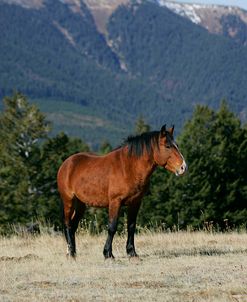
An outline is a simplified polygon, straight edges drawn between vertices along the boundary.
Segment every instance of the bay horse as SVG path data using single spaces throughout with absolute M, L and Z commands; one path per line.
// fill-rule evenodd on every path
M 134 235 L 136 227 L 136 220 L 142 197 L 148 190 L 150 177 L 157 166 L 161 166 L 179 176 L 184 174 L 187 168 L 185 161 L 176 144 L 173 137 L 174 127 L 167 129 L 165 124 L 160 131 L 147 132 L 140 135 L 128 137 L 121 146 L 105 155 L 95 155 L 91 153 L 81 153 L 75 154 L 69 157 L 64 161 L 59 169 L 57 177 L 58 189 L 63 202 L 64 218 L 64 229 L 68 250 L 68 255 L 72 257 L 76 257 L 75 233 L 85 210 L 86 206 L 101 207 L 108 207 L 109 211 L 108 236 L 104 246 L 103 253 L 105 258 L 114 258 L 112 251 L 112 241 L 117 229 L 117 224 L 119 212 L 122 206 L 127 206 L 127 227 L 128 235 L 126 247 L 128 257 L 137 257 L 134 242 Z

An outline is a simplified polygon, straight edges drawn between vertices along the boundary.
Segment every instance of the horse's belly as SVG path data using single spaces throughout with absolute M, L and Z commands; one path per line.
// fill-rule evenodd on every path
M 75 194 L 78 199 L 82 202 L 89 206 L 96 207 L 108 207 L 108 203 L 109 205 L 107 194 L 104 192 L 99 192 L 99 187 L 98 190 L 94 190 L 93 188 L 90 189 L 85 190 L 87 189 L 76 190 Z
M 84 199 L 83 202 L 87 205 L 91 207 L 100 207 L 104 208 L 108 207 L 109 203 L 109 202 L 105 200 L 101 201 L 103 200 L 91 199 Z

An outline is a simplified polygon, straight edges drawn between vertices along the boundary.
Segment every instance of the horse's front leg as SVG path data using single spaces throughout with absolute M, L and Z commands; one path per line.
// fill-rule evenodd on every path
M 136 227 L 136 220 L 137 216 L 140 206 L 140 202 L 128 206 L 128 222 L 127 220 L 128 226 L 128 237 L 126 247 L 127 255 L 130 257 L 138 257 L 138 256 L 135 250 L 134 238 Z
M 108 231 L 108 235 L 104 248 L 103 253 L 106 259 L 109 258 L 113 258 L 114 260 L 114 257 L 112 253 L 112 244 L 113 238 L 117 230 L 117 226 L 119 213 L 121 204 L 120 201 L 111 201 L 109 205 L 109 214 Z

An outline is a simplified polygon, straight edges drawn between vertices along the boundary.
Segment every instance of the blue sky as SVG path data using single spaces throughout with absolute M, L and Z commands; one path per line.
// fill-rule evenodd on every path
M 193 3 L 197 3 L 212 4 L 218 4 L 225 5 L 238 6 L 247 10 L 247 0 L 175 0 L 179 2 Z

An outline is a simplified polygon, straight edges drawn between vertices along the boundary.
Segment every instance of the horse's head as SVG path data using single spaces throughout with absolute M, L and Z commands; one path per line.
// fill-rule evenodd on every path
M 177 176 L 182 175 L 186 172 L 187 168 L 187 166 L 182 154 L 179 150 L 178 146 L 174 140 L 173 135 L 174 129 L 174 125 L 172 128 L 166 129 L 166 125 L 165 125 L 161 128 L 159 136 L 159 145 L 155 152 L 154 153 L 154 159 L 157 164 L 172 172 L 176 174 Z

